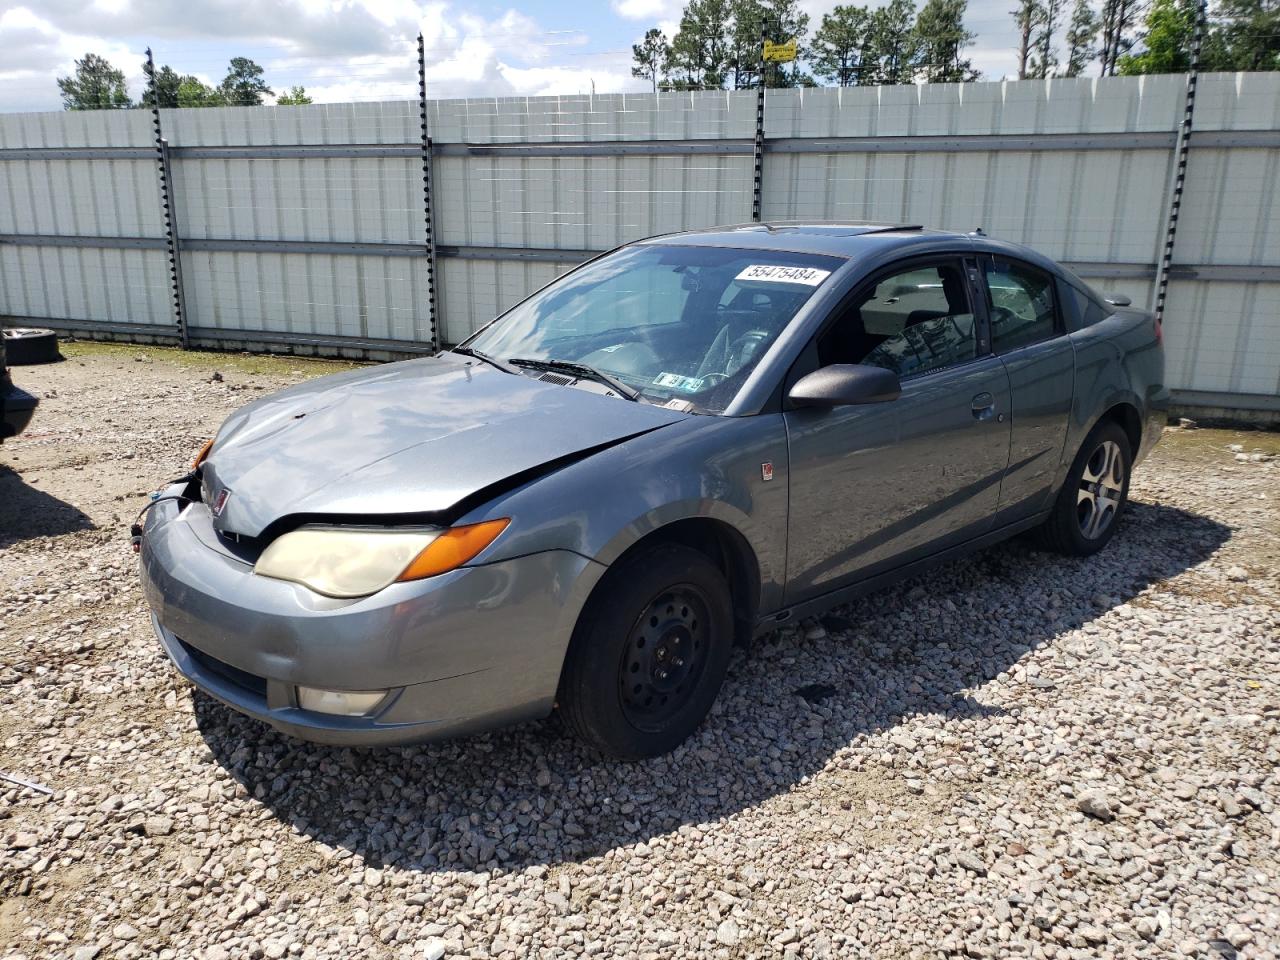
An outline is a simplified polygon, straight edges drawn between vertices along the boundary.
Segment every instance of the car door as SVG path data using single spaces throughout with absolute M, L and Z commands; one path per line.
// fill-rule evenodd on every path
M 1013 523 L 1048 508 L 1054 481 L 1060 474 L 1073 396 L 1075 373 L 1074 349 L 1067 333 L 1052 274 L 1037 267 L 1010 258 L 984 256 L 980 260 L 990 322 L 992 352 L 999 356 L 1009 376 L 1011 396 L 1009 466 L 1002 485 L 997 524 Z
M 866 363 L 893 369 L 902 381 L 902 396 L 890 402 L 825 409 L 785 409 L 790 457 L 790 497 L 786 602 L 796 603 L 982 534 L 991 528 L 1009 450 L 1009 386 L 1003 362 L 989 353 L 982 312 L 975 309 L 979 277 L 975 263 L 953 256 L 915 262 L 883 272 L 853 292 L 798 362 L 790 380 L 830 363 Z

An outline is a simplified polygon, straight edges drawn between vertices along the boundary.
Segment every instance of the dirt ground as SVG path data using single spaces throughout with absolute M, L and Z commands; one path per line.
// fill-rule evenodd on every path
M 312 747 L 285 738 L 195 693 L 176 676 L 152 636 L 127 529 L 151 491 L 181 473 L 230 411 L 265 392 L 351 364 L 72 342 L 61 364 L 13 369 L 15 381 L 43 398 L 29 432 L 0 446 L 0 771 L 47 785 L 51 794 L 0 781 L 0 957 L 525 957 L 1154 956 L 1271 957 L 1280 949 L 1280 688 L 1280 434 L 1173 428 L 1134 477 L 1131 508 L 1113 544 L 1091 561 L 1064 561 L 1016 540 L 765 639 L 736 659 L 716 712 L 696 738 L 670 757 L 643 764 L 606 764 L 572 743 L 554 719 L 457 743 L 368 752 Z

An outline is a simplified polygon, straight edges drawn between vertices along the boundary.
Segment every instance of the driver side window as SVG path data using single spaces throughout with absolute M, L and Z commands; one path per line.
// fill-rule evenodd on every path
M 903 379 L 974 359 L 978 352 L 977 329 L 965 279 L 960 263 L 949 261 L 934 265 L 916 266 L 883 278 L 858 292 L 835 323 L 818 338 L 819 366 L 838 363 L 869 364 L 889 369 Z

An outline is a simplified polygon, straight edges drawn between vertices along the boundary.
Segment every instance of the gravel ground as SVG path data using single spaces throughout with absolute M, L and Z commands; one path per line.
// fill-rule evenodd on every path
M 49 786 L 51 795 L 0 781 L 0 957 L 637 957 L 1275 957 L 1280 946 L 1280 461 L 1277 435 L 1174 429 L 1136 476 L 1131 508 L 1113 545 L 1092 560 L 1063 560 L 1014 541 L 768 638 L 736 659 L 713 715 L 691 742 L 667 758 L 636 764 L 605 763 L 583 751 L 552 720 L 461 742 L 370 753 L 303 745 L 233 713 L 181 683 L 151 635 L 125 527 L 149 490 L 177 473 L 226 413 L 252 396 L 333 366 L 76 345 L 68 363 L 16 370 L 18 382 L 47 396 L 29 433 L 0 449 L 0 770 Z

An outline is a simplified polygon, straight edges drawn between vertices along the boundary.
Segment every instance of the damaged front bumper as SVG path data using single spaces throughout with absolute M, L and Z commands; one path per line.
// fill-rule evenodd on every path
M 577 554 L 559 549 L 459 569 L 426 580 L 394 584 L 371 596 L 351 601 L 323 597 L 298 584 L 254 575 L 251 564 L 232 553 L 213 529 L 208 509 L 200 502 L 162 501 L 149 512 L 141 541 L 140 562 L 144 593 L 152 609 L 155 632 L 172 661 L 188 680 L 227 705 L 301 739 L 340 745 L 392 745 L 460 735 L 544 715 L 551 710 L 568 641 L 585 598 L 605 567 Z M 328 691 L 386 691 L 367 716 L 342 716 L 301 707 L 299 687 Z

